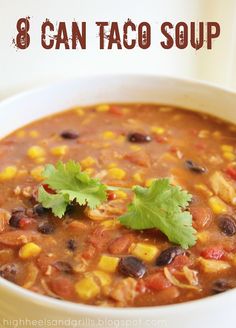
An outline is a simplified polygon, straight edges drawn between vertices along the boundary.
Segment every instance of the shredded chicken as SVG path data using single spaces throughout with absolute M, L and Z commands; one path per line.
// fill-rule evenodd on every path
M 220 197 L 221 199 L 227 203 L 231 203 L 232 205 L 236 205 L 236 192 L 234 184 L 224 176 L 221 172 L 217 171 L 215 173 L 211 175 L 210 180 L 211 187 L 216 195 Z
M 135 279 L 128 277 L 130 278 L 126 278 L 120 281 L 114 285 L 109 295 L 111 298 L 118 302 L 120 306 L 124 306 L 128 304 L 133 301 L 136 295 L 136 288 L 137 282 Z

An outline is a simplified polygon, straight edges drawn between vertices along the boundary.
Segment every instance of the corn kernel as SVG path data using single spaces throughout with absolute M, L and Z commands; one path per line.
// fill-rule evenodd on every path
M 227 211 L 227 207 L 225 203 L 218 197 L 216 196 L 214 196 L 209 199 L 209 204 L 212 210 L 215 214 L 219 214 L 226 213 Z
M 39 132 L 36 130 L 31 130 L 29 133 L 30 137 L 35 138 L 39 137 Z
M 83 171 L 86 173 L 90 176 L 95 172 L 94 168 L 87 168 Z
M 147 179 L 145 182 L 145 186 L 147 187 L 150 187 L 152 183 L 155 179 L 153 178 L 149 178 L 151 179 Z
M 221 145 L 221 150 L 224 152 L 233 152 L 234 148 L 232 145 L 228 145 L 224 144 L 225 145 Z
M 209 232 L 207 231 L 201 231 L 203 232 L 198 232 L 197 235 L 197 240 L 201 242 L 202 243 L 206 243 L 209 239 Z
M 119 168 L 112 168 L 108 170 L 108 176 L 111 178 L 118 179 L 116 180 L 121 180 L 125 177 L 126 173 L 123 169 Z
M 66 145 L 62 145 L 54 147 L 51 149 L 51 153 L 56 156 L 62 156 L 66 154 L 68 150 L 68 146 Z
M 104 139 L 114 139 L 116 136 L 114 132 L 110 131 L 104 131 L 103 134 L 102 133 Z
M 80 163 L 83 169 L 90 167 L 96 163 L 96 161 L 93 157 L 89 156 L 80 161 Z
M 93 270 L 93 274 L 94 274 L 96 278 L 98 278 L 99 281 L 102 287 L 106 286 L 111 284 L 112 280 L 110 275 L 107 273 L 99 270 L 95 270 L 94 272 Z
M 230 268 L 231 267 L 229 263 L 225 261 L 217 260 L 208 260 L 201 257 L 199 259 L 200 264 L 202 265 L 203 269 L 206 273 L 216 273 Z
M 40 253 L 42 249 L 41 248 L 41 247 L 36 244 L 32 242 L 29 242 L 22 246 L 19 251 L 19 257 L 22 259 L 27 259 L 37 257 Z
M 30 147 L 27 152 L 28 157 L 32 158 L 30 159 L 35 159 L 40 157 L 44 157 L 45 156 L 45 152 L 44 148 L 43 148 L 39 146 L 35 145 L 35 146 Z
M 8 166 L 4 168 L 0 173 L 0 180 L 10 180 L 14 178 L 17 172 L 17 170 L 16 166 Z
M 234 153 L 230 152 L 224 152 L 223 155 L 224 158 L 231 161 L 235 160 L 235 158 L 236 158 Z
M 127 193 L 122 190 L 118 190 L 114 191 L 114 192 L 118 199 L 126 199 L 127 197 Z
M 131 253 L 136 256 L 140 258 L 145 261 L 149 262 L 153 260 L 159 252 L 159 250 L 156 246 L 148 244 L 140 243 L 136 243 L 138 244 L 131 245 Z
M 96 111 L 99 112 L 106 112 L 110 110 L 110 106 L 106 104 L 103 104 L 96 106 Z
M 81 107 L 77 107 L 75 110 L 76 114 L 79 116 L 83 116 L 85 113 L 83 108 Z
M 209 197 L 213 195 L 213 193 L 206 185 L 202 184 L 196 184 L 194 185 L 195 189 L 196 189 L 203 192 L 206 196 L 210 196 Z
M 155 133 L 159 135 L 162 135 L 165 131 L 165 129 L 161 127 L 156 126 L 152 126 L 154 127 L 151 127 L 151 132 Z
M 143 183 L 143 178 L 140 172 L 136 172 L 133 176 L 133 178 L 136 182 L 140 184 Z
M 38 181 L 44 180 L 43 179 L 42 173 L 44 170 L 44 166 L 38 166 L 34 168 L 33 168 L 30 173 L 33 178 Z
M 136 145 L 130 145 L 130 147 L 129 148 L 134 151 L 140 151 L 142 148 L 140 146 Z
M 26 134 L 27 133 L 23 130 L 19 130 L 20 131 L 17 131 L 16 135 L 18 136 L 16 137 L 23 138 Z
M 95 297 L 100 293 L 100 289 L 96 282 L 94 281 L 93 277 L 89 276 L 84 278 L 75 284 L 75 290 L 77 294 L 80 298 L 84 300 L 88 300 Z
M 117 167 L 117 163 L 113 162 L 112 162 L 108 164 L 107 167 L 108 168 L 110 169 L 111 168 Z
M 120 259 L 117 257 L 110 256 L 106 255 L 102 255 L 100 259 L 98 264 L 98 268 L 107 272 L 115 272 L 118 265 Z

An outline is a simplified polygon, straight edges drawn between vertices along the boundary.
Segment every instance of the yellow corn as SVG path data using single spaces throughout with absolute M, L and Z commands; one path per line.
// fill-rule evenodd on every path
M 136 182 L 140 184 L 143 183 L 143 178 L 140 172 L 136 172 L 133 176 L 133 178 L 135 181 Z
M 68 146 L 66 145 L 59 145 L 61 146 L 56 146 L 51 149 L 51 153 L 56 156 L 61 156 L 65 155 L 68 151 Z
M 123 169 L 119 168 L 112 168 L 108 170 L 108 176 L 111 178 L 118 179 L 116 180 L 121 180 L 125 177 L 126 173 Z
M 225 145 L 221 145 L 221 150 L 224 152 L 233 152 L 234 148 L 232 145 L 231 145 L 223 144 Z
M 77 294 L 80 298 L 84 300 L 88 300 L 93 298 L 97 296 L 100 292 L 100 288 L 91 276 L 89 276 L 84 278 L 75 284 L 75 290 Z
M 104 131 L 102 134 L 103 138 L 106 139 L 114 139 L 116 136 L 114 132 L 110 131 Z
M 10 180 L 14 178 L 17 172 L 17 170 L 16 166 L 8 166 L 4 168 L 0 173 L 0 180 Z
M 227 211 L 227 205 L 218 197 L 216 196 L 212 196 L 214 197 L 210 197 L 209 202 L 209 204 L 212 210 L 215 214 L 219 214 L 226 213 Z
M 226 151 L 226 152 L 223 153 L 223 157 L 228 160 L 231 161 L 235 160 L 235 158 L 236 158 L 234 153 Z
M 156 246 L 148 244 L 142 243 L 139 243 L 131 245 L 131 253 L 136 256 L 140 258 L 145 261 L 149 262 L 153 260 L 159 252 L 159 250 Z
M 112 162 L 108 164 L 107 167 L 108 168 L 110 169 L 111 168 L 117 167 L 117 163 L 113 162 Z
M 129 148 L 134 151 L 140 151 L 142 149 L 141 146 L 135 145 L 130 145 L 130 147 Z
M 202 243 L 206 243 L 208 241 L 209 237 L 209 232 L 207 231 L 204 231 L 197 233 L 197 240 L 201 242 Z
M 80 163 L 83 169 L 88 168 L 95 164 L 96 162 L 96 161 L 93 157 L 89 156 L 80 161 Z
M 208 260 L 201 257 L 199 259 L 200 264 L 202 265 L 203 269 L 206 273 L 216 273 L 230 268 L 231 267 L 229 263 L 225 261 L 217 260 Z
M 152 178 L 149 178 L 151 179 L 147 179 L 145 182 L 145 186 L 147 187 L 150 187 L 151 183 L 156 179 Z
M 28 149 L 27 153 L 28 157 L 32 158 L 30 159 L 34 159 L 38 158 L 43 157 L 45 156 L 45 152 L 44 148 L 43 148 L 39 146 L 35 145 L 36 146 L 32 146 Z
M 44 167 L 45 166 L 38 166 L 34 168 L 33 168 L 30 173 L 33 178 L 38 181 L 39 181 L 43 180 L 42 171 L 43 173 Z
M 119 262 L 119 258 L 117 257 L 110 256 L 106 255 L 102 255 L 100 259 L 98 264 L 98 268 L 107 272 L 115 272 Z
M 110 110 L 110 106 L 106 104 L 103 104 L 96 106 L 96 111 L 101 112 L 106 112 Z
M 126 199 L 127 197 L 127 193 L 121 190 L 118 190 L 114 191 L 114 192 L 117 197 L 117 198 L 122 199 Z
M 194 185 L 195 189 L 196 189 L 203 192 L 206 196 L 210 196 L 209 197 L 213 195 L 213 193 L 206 185 L 202 184 L 196 184 Z
M 94 276 L 98 279 L 102 287 L 106 286 L 111 284 L 112 280 L 111 276 L 107 273 L 99 270 L 94 270 L 96 271 L 93 271 Z
M 161 127 L 156 126 L 152 126 L 154 127 L 151 127 L 151 132 L 155 133 L 159 135 L 162 135 L 165 131 L 165 129 Z
M 31 130 L 29 133 L 30 137 L 35 138 L 37 138 L 39 136 L 39 132 L 36 130 Z
M 19 257 L 22 259 L 27 259 L 37 257 L 40 253 L 42 249 L 41 248 L 41 247 L 36 244 L 32 242 L 29 242 L 22 246 L 19 251 Z
M 20 131 L 17 131 L 16 135 L 18 136 L 16 137 L 23 138 L 26 134 L 27 133 L 23 130 L 19 130 Z

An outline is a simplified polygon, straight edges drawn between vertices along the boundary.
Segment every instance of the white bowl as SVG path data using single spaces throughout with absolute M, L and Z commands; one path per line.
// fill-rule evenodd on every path
M 187 80 L 180 80 L 167 77 L 130 75 L 122 76 L 101 76 L 72 80 L 35 90 L 23 93 L 8 99 L 0 103 L 0 119 L 1 125 L 0 138 L 25 124 L 47 115 L 63 110 L 76 105 L 86 105 L 107 102 L 143 102 L 169 104 L 193 109 L 211 114 L 236 123 L 236 94 L 210 85 Z M 236 289 L 215 296 L 180 304 L 156 307 L 134 308 L 105 308 L 67 302 L 54 299 L 31 292 L 0 278 L 0 323 L 4 327 L 84 327 L 88 328 L 95 327 L 109 328 L 114 327 L 154 327 L 179 328 L 220 327 L 231 324 L 235 321 Z

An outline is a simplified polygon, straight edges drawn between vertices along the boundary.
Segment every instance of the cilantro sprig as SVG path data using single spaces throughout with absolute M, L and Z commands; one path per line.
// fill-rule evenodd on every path
M 178 186 L 173 186 L 167 178 L 153 180 L 149 188 L 145 188 L 140 186 L 134 186 L 132 189 L 134 196 L 133 201 L 128 205 L 127 212 L 118 218 L 121 224 L 129 228 L 136 230 L 141 230 L 154 228 L 158 229 L 167 236 L 170 241 L 180 245 L 184 248 L 188 248 L 196 243 L 196 231 L 192 226 L 192 217 L 190 213 L 186 208 L 192 197 L 187 191 L 183 190 Z M 75 202 L 82 206 L 86 205 L 89 208 L 94 209 L 107 200 L 107 190 L 113 190 L 118 188 L 103 184 L 97 179 L 92 178 L 86 173 L 81 171 L 80 165 L 74 161 L 70 161 L 66 163 L 59 162 L 54 166 L 50 164 L 46 166 L 43 175 L 44 181 L 42 182 L 50 187 L 56 193 L 51 193 L 45 190 L 43 186 L 39 186 L 38 200 L 45 208 L 49 208 L 55 216 L 62 218 L 66 211 L 68 205 Z

